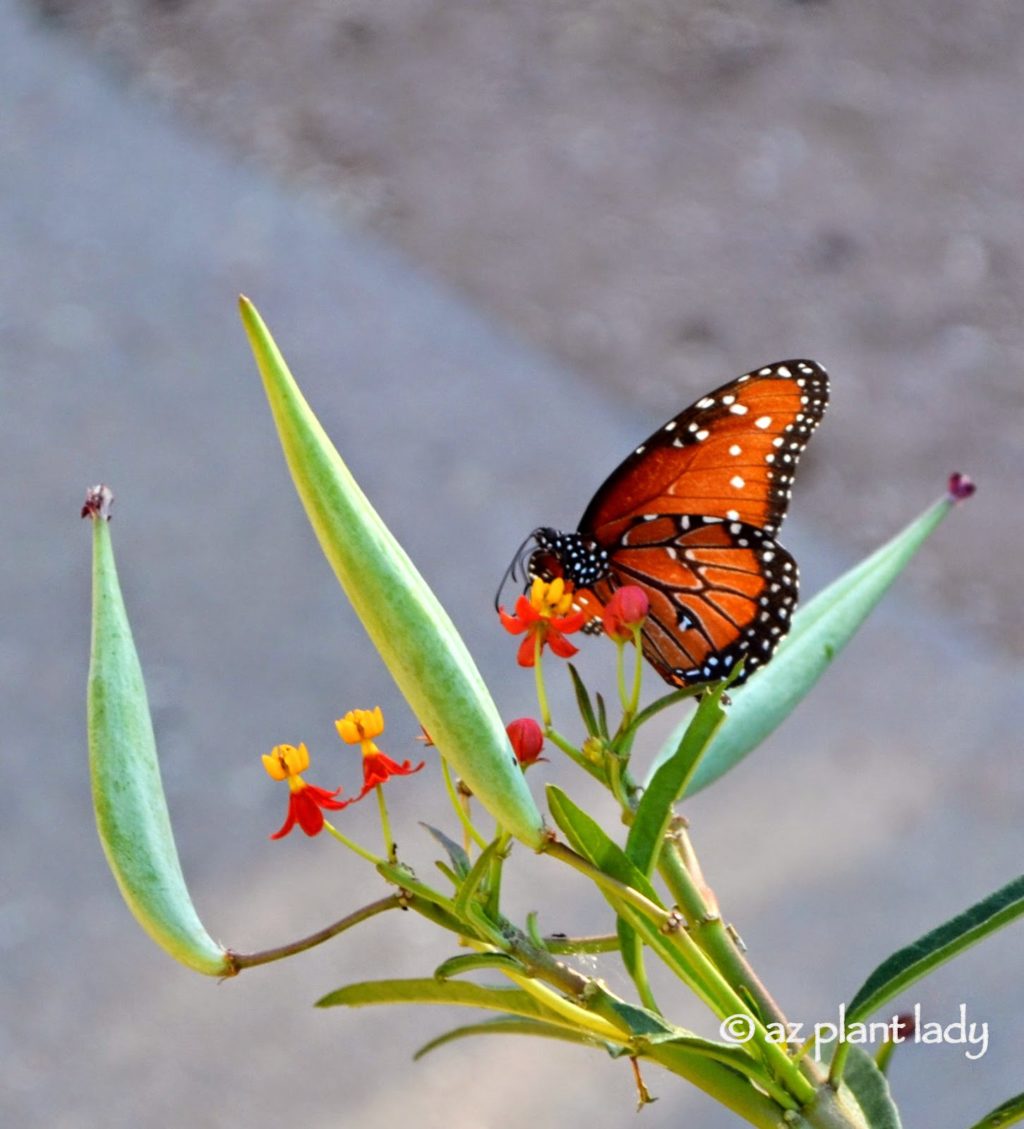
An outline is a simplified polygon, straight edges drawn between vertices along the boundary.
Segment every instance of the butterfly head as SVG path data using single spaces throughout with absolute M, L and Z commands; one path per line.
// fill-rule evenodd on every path
M 535 546 L 526 565 L 526 579 L 531 580 L 538 577 L 546 581 L 560 576 L 573 583 L 577 589 L 588 588 L 607 575 L 609 568 L 608 553 L 578 533 L 563 533 L 551 528 L 540 528 L 534 531 L 532 538 Z
M 533 531 L 518 548 L 502 579 L 495 600 L 495 607 L 499 607 L 503 590 L 509 581 L 522 582 L 525 589 L 536 579 L 547 581 L 560 577 L 572 582 L 577 589 L 587 588 L 608 574 L 608 553 L 577 533 L 563 533 L 549 527 L 539 527 Z

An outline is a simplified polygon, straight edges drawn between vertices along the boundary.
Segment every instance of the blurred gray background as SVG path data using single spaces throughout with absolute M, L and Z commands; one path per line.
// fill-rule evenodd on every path
M 90 540 L 76 513 L 88 484 L 113 484 L 118 559 L 155 712 L 165 780 L 185 869 L 208 928 L 235 950 L 289 941 L 382 894 L 380 883 L 326 839 L 269 842 L 285 803 L 257 760 L 274 742 L 309 742 L 314 782 L 356 788 L 358 760 L 334 738 L 332 719 L 353 706 L 385 706 L 391 755 L 413 756 L 415 729 L 320 556 L 287 479 L 233 303 L 239 290 L 256 300 L 323 421 L 375 502 L 453 614 L 508 718 L 531 711 L 532 689 L 489 608 L 496 582 L 523 534 L 541 521 L 572 527 L 599 481 L 654 426 L 721 381 L 767 361 L 808 354 L 831 369 L 834 405 L 806 457 L 783 541 L 800 557 L 807 595 L 924 507 L 958 468 L 979 481 L 979 496 L 952 516 L 805 706 L 741 769 L 687 806 L 708 877 L 770 986 L 793 1018 L 828 1021 L 882 956 L 1021 872 L 1024 613 L 1018 591 L 1024 390 L 1023 11 L 1012 0 L 764 3 L 378 1 L 0 0 L 0 452 L 9 502 L 0 580 L 0 699 L 5 723 L 0 1118 L 5 1126 L 417 1126 L 622 1125 L 635 1117 L 628 1067 L 580 1050 L 511 1039 L 461 1043 L 414 1065 L 414 1049 L 465 1013 L 311 1011 L 311 1001 L 352 978 L 426 974 L 452 950 L 412 915 L 386 915 L 315 952 L 218 986 L 172 964 L 134 926 L 106 870 L 91 821 L 84 736 Z M 972 1063 L 957 1046 L 903 1048 L 891 1072 L 907 1126 L 961 1128 L 1020 1087 L 1024 983 L 1019 926 L 961 958 L 905 996 L 931 1019 L 989 1022 L 989 1053 Z M 569 874 L 520 853 L 509 905 L 554 932 L 606 929 L 604 907 Z M 447 821 L 436 764 L 391 791 L 402 854 L 426 872 L 433 853 L 416 820 Z M 736 1123 L 675 1078 L 647 1072 L 658 1102 L 640 1115 L 647 1127 Z M 596 809 L 594 793 L 556 761 L 530 774 L 537 790 L 551 777 Z M 374 842 L 374 812 L 365 804 L 344 814 L 352 835 Z M 699 1007 L 665 989 L 676 1018 L 713 1034 Z M 582 662 L 595 684 L 607 678 L 607 654 L 594 642 Z M 613 965 L 599 965 L 614 989 L 627 990 Z

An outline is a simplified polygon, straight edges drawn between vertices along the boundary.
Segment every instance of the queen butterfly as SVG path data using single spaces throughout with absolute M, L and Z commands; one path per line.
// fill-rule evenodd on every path
M 796 464 L 828 404 L 828 379 L 824 368 L 809 360 L 788 360 L 752 371 L 714 390 L 673 418 L 630 454 L 597 491 L 573 534 L 542 527 L 533 531 L 509 568 L 511 575 L 527 556 L 526 575 L 549 580 L 559 575 L 575 583 L 576 606 L 592 613 L 585 630 L 601 631 L 600 610 L 618 587 L 629 584 L 641 586 L 650 600 L 650 611 L 642 633 L 643 654 L 669 684 L 685 686 L 724 679 L 741 659 L 746 660 L 734 683 L 740 683 L 767 661 L 788 629 L 799 588 L 796 562 L 774 539 L 788 506 Z

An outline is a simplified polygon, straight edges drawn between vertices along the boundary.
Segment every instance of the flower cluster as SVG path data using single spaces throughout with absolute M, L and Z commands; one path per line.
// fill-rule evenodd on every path
M 360 745 L 362 754 L 363 786 L 359 794 L 348 799 L 339 799 L 342 789 L 328 790 L 308 783 L 301 775 L 309 769 L 310 757 L 305 744 L 275 746 L 271 753 L 262 755 L 263 766 L 273 780 L 287 782 L 289 787 L 289 804 L 286 819 L 281 828 L 270 837 L 274 839 L 284 838 L 297 824 L 309 837 L 319 834 L 325 826 L 324 810 L 341 810 L 379 788 L 393 776 L 413 775 L 425 766 L 424 760 L 415 765 L 409 760 L 397 762 L 381 751 L 374 741 L 384 731 L 384 720 L 380 706 L 370 710 L 354 709 L 334 722 L 339 736 L 346 744 Z M 506 730 L 516 757 L 523 770 L 540 760 L 544 741 L 540 726 L 533 719 L 521 718 L 510 723 Z
M 306 746 L 279 745 L 262 757 L 264 767 L 273 780 L 287 781 L 290 790 L 288 812 L 284 825 L 270 837 L 275 840 L 284 837 L 298 824 L 309 837 L 322 832 L 325 823 L 324 810 L 341 810 L 360 799 L 395 775 L 408 775 L 423 769 L 425 761 L 413 767 L 409 760 L 399 764 L 380 751 L 373 740 L 383 732 L 384 722 L 380 706 L 372 710 L 353 710 L 335 723 L 340 737 L 348 744 L 361 744 L 363 756 L 363 787 L 358 795 L 346 800 L 337 799 L 341 792 L 340 788 L 332 791 L 307 783 L 301 775 L 309 769 L 310 758 Z

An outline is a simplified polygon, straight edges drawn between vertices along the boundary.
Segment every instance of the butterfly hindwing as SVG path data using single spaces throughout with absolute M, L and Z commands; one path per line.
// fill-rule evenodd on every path
M 742 522 L 723 522 L 716 518 L 686 515 L 651 515 L 631 523 L 613 557 L 609 576 L 594 586 L 594 596 L 604 604 L 620 585 L 633 584 L 643 588 L 650 601 L 650 612 L 643 631 L 643 653 L 667 681 L 684 686 L 725 677 L 740 659 L 746 659 L 738 683 L 766 662 L 787 630 L 798 593 L 798 571 L 792 556 L 762 530 Z

